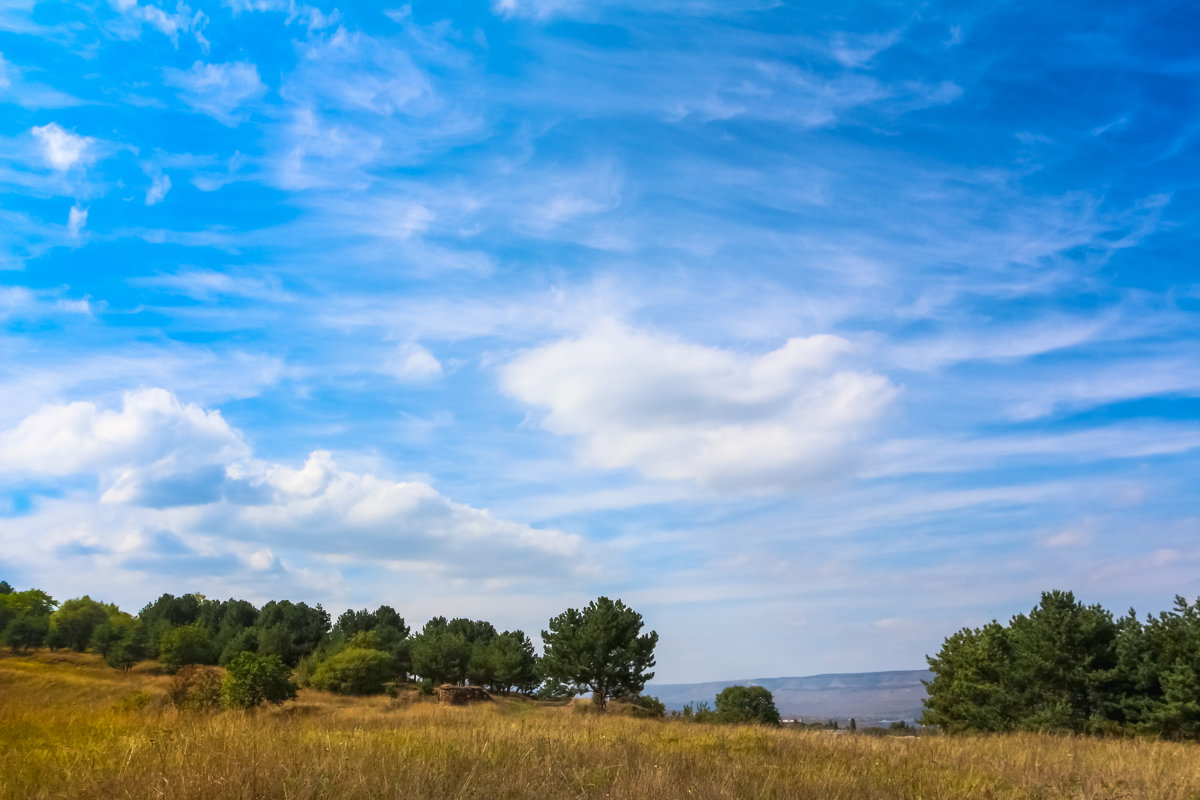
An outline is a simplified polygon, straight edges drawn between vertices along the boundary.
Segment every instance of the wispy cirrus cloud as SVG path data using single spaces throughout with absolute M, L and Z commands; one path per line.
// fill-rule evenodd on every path
M 186 104 L 228 126 L 236 126 L 247 119 L 248 113 L 247 106 L 251 105 L 266 93 L 267 88 L 260 78 L 257 66 L 250 62 L 208 63 L 197 61 L 187 70 L 169 68 L 163 71 L 163 82 L 180 90 L 180 97 Z

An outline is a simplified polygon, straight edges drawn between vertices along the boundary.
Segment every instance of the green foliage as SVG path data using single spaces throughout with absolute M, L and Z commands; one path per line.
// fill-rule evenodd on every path
M 934 674 L 933 680 L 927 683 L 927 696 L 922 720 L 924 724 L 939 726 L 950 732 L 971 731 L 1005 731 L 1014 729 L 1022 712 L 1018 704 L 1016 691 L 1012 684 L 1016 677 L 1013 668 L 1012 644 L 1007 629 L 993 621 L 979 629 L 962 629 L 948 638 L 937 655 L 927 659 Z
M 648 695 L 641 695 L 634 700 L 633 705 L 640 713 L 636 713 L 634 716 L 656 718 L 663 718 L 666 714 L 666 709 L 665 704 L 656 697 Z
M 202 595 L 194 593 L 177 597 L 169 593 L 165 593 L 156 600 L 141 609 L 139 616 L 145 624 L 152 626 L 158 623 L 165 623 L 169 627 L 177 627 L 194 623 L 199 621 L 201 603 L 203 599 Z
M 130 670 L 136 662 L 146 657 L 148 648 L 146 634 L 140 619 L 118 610 L 111 609 L 107 620 L 94 631 L 91 642 L 92 649 L 104 657 L 107 663 L 115 669 Z
M 242 628 L 229 636 L 221 647 L 218 658 L 218 663 L 226 665 L 238 655 L 244 652 L 257 652 L 258 644 L 258 632 L 252 628 Z
M 716 716 L 717 721 L 732 723 L 752 723 L 774 725 L 780 724 L 780 715 L 775 705 L 772 693 L 763 686 L 731 686 L 721 691 L 715 698 Z
M 49 617 L 58 604 L 47 594 L 41 590 L 33 589 L 20 592 L 12 591 L 10 586 L 10 591 L 0 593 L 0 630 L 4 630 L 12 620 L 19 616 L 44 617 Z
M 266 703 L 279 704 L 296 697 L 299 688 L 290 680 L 290 670 L 277 654 L 262 655 L 251 653 L 241 653 L 228 664 L 226 675 L 222 683 L 222 694 L 226 705 L 232 708 L 250 709 Z
M 159 660 L 165 672 L 174 673 L 184 665 L 196 665 L 215 664 L 217 653 L 208 631 L 199 623 L 192 623 L 168 630 L 161 640 L 159 647 Z
M 294 603 L 286 601 L 269 601 L 259 612 L 255 625 L 257 632 L 257 650 L 259 654 L 277 655 L 287 665 L 294 666 L 305 656 L 315 651 L 330 628 L 329 614 L 319 605 L 311 607 L 304 603 Z
M 1176 598 L 1175 609 L 1140 623 L 1133 611 L 1118 620 L 1100 606 L 1084 606 L 1069 592 L 1046 592 L 1031 613 L 1015 615 L 1006 627 L 994 621 L 978 629 L 964 629 L 947 638 L 937 655 L 927 658 L 935 677 L 927 683 L 928 695 L 921 721 L 954 732 L 1029 730 L 1054 730 L 1103 733 L 1139 732 L 1177 739 L 1200 739 L 1200 600 L 1190 607 L 1183 598 Z
M 480 649 L 486 686 L 492 691 L 503 694 L 509 694 L 513 690 L 523 693 L 530 693 L 538 686 L 537 660 L 532 643 L 524 633 L 519 631 L 506 631 L 496 636 Z
M 309 685 L 317 689 L 351 695 L 381 694 L 386 684 L 394 679 L 393 662 L 389 654 L 380 650 L 356 646 L 350 646 L 321 662 L 309 679 Z
M 602 596 L 582 610 L 570 609 L 549 620 L 549 631 L 541 631 L 546 650 L 541 662 L 541 673 L 546 678 L 571 685 L 577 693 L 591 690 L 596 708 L 603 709 L 609 699 L 620 693 L 638 694 L 653 675 L 649 670 L 655 663 L 653 653 L 659 635 L 654 632 L 639 636 L 643 623 L 641 615 L 618 600 L 614 601 Z
M 23 614 L 12 619 L 2 631 L 3 640 L 15 653 L 42 646 L 49 631 L 49 617 Z
M 0 642 L 8 645 L 15 653 L 46 644 L 51 634 L 50 618 L 58 604 L 45 592 L 35 589 L 17 592 L 5 582 L 1 582 L 5 591 L 0 591 Z
M 452 625 L 443 617 L 434 617 L 424 627 L 421 633 L 413 639 L 411 651 L 413 672 L 435 684 L 450 683 L 461 683 L 466 680 L 472 654 L 472 641 L 467 638 L 467 633 L 479 633 L 468 625 Z
M 116 607 L 98 602 L 86 596 L 65 601 L 50 617 L 50 625 L 57 635 L 57 642 L 78 652 L 85 652 L 97 627 L 106 622 L 110 613 L 117 611 Z
M 554 679 L 548 679 L 539 686 L 534 693 L 534 697 L 539 700 L 553 702 L 557 702 L 569 700 L 575 696 L 574 689 L 569 685 Z

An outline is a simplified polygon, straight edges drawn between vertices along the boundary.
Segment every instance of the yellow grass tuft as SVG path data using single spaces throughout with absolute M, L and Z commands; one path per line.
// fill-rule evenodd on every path
M 722 727 L 574 713 L 569 706 L 551 707 L 511 700 L 460 708 L 379 697 L 353 699 L 304 690 L 296 703 L 256 712 L 181 713 L 165 702 L 166 678 L 141 669 L 128 674 L 113 671 L 93 656 L 38 654 L 28 657 L 0 656 L 0 798 L 171 798 L 181 800 L 405 798 L 813 798 L 922 798 L 926 800 L 973 798 L 1196 800 L 1200 797 L 1200 750 L 1196 745 L 1135 740 L 1104 740 L 1031 734 L 969 738 L 882 738 L 748 727 Z

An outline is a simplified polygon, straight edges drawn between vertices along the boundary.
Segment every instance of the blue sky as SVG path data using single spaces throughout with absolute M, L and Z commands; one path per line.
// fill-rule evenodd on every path
M 1155 611 L 1200 592 L 1200 279 L 1197 274 L 1200 10 L 1188 3 L 968 3 L 576 2 L 572 0 L 312 5 L 272 0 L 193 4 L 9 0 L 0 12 L 0 571 L 16 587 L 41 586 L 60 599 L 85 593 L 134 609 L 164 591 L 321 602 L 334 611 L 388 602 L 418 626 L 432 614 L 466 615 L 537 633 L 549 616 L 603 594 L 625 598 L 660 634 L 658 677 L 678 681 L 918 667 L 950 631 L 1030 608 L 1044 589 L 1066 588 L 1115 610 Z

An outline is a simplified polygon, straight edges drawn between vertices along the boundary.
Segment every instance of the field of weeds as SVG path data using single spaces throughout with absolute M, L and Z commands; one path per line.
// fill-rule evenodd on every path
M 736 726 L 726 727 L 575 713 L 572 709 L 508 700 L 460 708 L 421 702 L 396 703 L 385 697 L 351 699 L 303 690 L 297 702 L 256 712 L 181 713 L 164 700 L 168 679 L 147 668 L 123 675 L 91 656 L 41 653 L 27 657 L 0 655 L 0 798 L 169 798 L 180 800 L 339 798 L 781 798 L 945 798 L 1135 798 L 1139 800 L 1197 800 L 1200 796 L 1200 748 L 1193 744 L 1026 735 L 979 737 L 882 738 Z

